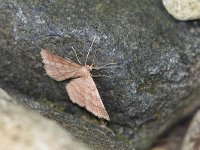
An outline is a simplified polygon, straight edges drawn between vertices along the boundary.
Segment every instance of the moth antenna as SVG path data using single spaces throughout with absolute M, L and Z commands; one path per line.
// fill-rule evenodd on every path
M 73 52 L 74 51 L 76 58 L 79 63 L 80 65 L 81 63 L 79 59 L 75 49 L 72 47 Z
M 92 69 L 97 70 L 108 68 L 118 67 L 120 66 L 108 66 L 111 65 L 116 65 L 118 63 L 108 63 L 102 66 L 93 67 Z
M 96 36 L 95 36 L 89 49 L 86 57 L 85 64 L 86 65 L 89 54 L 93 45 L 96 38 Z

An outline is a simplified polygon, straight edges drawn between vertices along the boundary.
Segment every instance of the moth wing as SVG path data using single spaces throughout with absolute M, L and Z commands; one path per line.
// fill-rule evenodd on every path
M 47 74 L 52 78 L 58 81 L 60 81 L 73 77 L 73 76 L 76 72 L 81 66 L 81 65 L 75 63 L 69 60 L 63 58 L 59 56 L 52 54 L 49 50 L 45 49 L 42 49 L 41 51 L 41 55 L 43 60 L 44 66 L 45 69 Z
M 87 76 L 89 77 L 83 77 L 74 79 L 66 85 L 66 89 L 70 98 L 72 101 L 72 102 L 76 103 L 81 106 L 86 108 L 89 111 L 100 118 L 107 119 L 105 120 L 110 120 L 109 117 L 109 116 L 103 104 L 97 88 L 91 76 Z

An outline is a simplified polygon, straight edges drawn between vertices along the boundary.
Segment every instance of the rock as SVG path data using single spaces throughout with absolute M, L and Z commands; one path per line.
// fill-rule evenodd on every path
M 190 121 L 191 120 L 187 118 L 186 120 L 183 120 L 179 122 L 175 125 L 169 130 L 166 131 L 162 136 L 158 138 L 150 150 L 181 150 L 182 145 L 184 136 L 185 136 L 187 128 L 188 128 L 188 124 Z
M 58 122 L 77 138 L 86 143 L 93 149 L 144 149 L 149 147 L 159 135 L 178 120 L 183 117 L 184 110 L 190 106 L 193 102 L 197 101 L 196 97 L 199 97 L 200 75 L 200 40 L 199 38 L 200 32 L 199 28 L 200 22 L 177 22 L 169 17 L 164 10 L 160 1 L 145 1 L 145 6 L 143 1 L 95 1 L 84 0 L 72 1 L 48 1 L 42 0 L 38 1 L 6 0 L 0 0 L 0 7 L 1 18 L 0 27 L 0 82 L 5 89 L 14 89 L 26 95 L 28 98 L 18 98 L 17 100 L 25 105 L 38 111 L 42 114 Z M 81 61 L 84 62 L 85 57 L 94 37 L 96 35 L 96 40 L 93 46 L 89 60 L 89 65 L 96 55 L 95 64 L 100 65 L 111 62 L 116 62 L 119 66 L 108 69 L 105 69 L 98 72 L 94 71 L 93 74 L 101 74 L 110 76 L 113 78 L 93 78 L 96 84 L 111 120 L 107 124 L 103 124 L 94 116 L 76 105 L 72 104 L 67 95 L 65 87 L 69 80 L 62 82 L 56 82 L 45 75 L 40 53 L 41 48 L 48 48 L 60 56 L 67 57 L 76 62 L 75 56 L 71 48 L 73 46 L 76 50 Z M 40 102 L 50 103 L 51 109 L 46 109 Z M 59 109 L 59 113 L 53 109 Z
M 128 150 L 128 148 L 125 143 L 123 143 L 116 138 L 112 138 L 114 134 L 112 130 L 108 128 L 103 124 L 99 125 L 99 123 L 98 122 L 94 120 L 90 121 L 89 119 L 85 118 L 84 121 L 73 116 L 69 114 L 63 113 L 58 109 L 58 111 L 54 108 L 53 110 L 50 108 L 34 100 L 34 99 L 20 93 L 17 90 L 13 89 L 7 89 L 9 88 L 5 89 L 8 90 L 10 94 L 17 102 L 22 104 L 26 107 L 30 108 L 39 112 L 40 114 L 49 118 L 52 120 L 56 120 L 62 127 L 67 129 L 67 130 L 81 141 L 85 142 L 83 143 L 88 143 L 88 146 L 92 149 L 102 150 L 109 149 L 113 149 Z M 5 87 L 5 85 L 0 85 L 0 87 Z
M 62 128 L 54 122 L 49 120 L 34 112 L 26 109 L 19 105 L 4 91 L 0 88 L 0 118 L 1 116 L 0 123 L 0 149 L 3 150 L 32 150 L 38 149 L 45 150 L 90 150 L 85 145 L 79 142 Z
M 172 16 L 178 20 L 189 20 L 200 19 L 200 1 L 198 0 L 162 0 L 163 4 L 167 10 Z
M 182 149 L 183 150 L 199 150 L 200 148 L 200 110 L 197 111 L 199 112 L 197 112 L 192 120 L 187 132 L 183 142 Z

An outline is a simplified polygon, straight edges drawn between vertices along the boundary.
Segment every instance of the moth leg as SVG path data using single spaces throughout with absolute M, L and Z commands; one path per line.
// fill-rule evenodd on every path
M 72 47 L 73 52 L 74 51 L 76 58 L 79 63 L 80 65 L 81 63 L 79 59 L 75 49 Z
M 116 63 L 108 63 L 102 66 L 93 67 L 92 69 L 98 70 L 107 68 L 120 67 L 118 66 L 109 66 L 112 65 L 116 65 Z
M 64 58 L 70 61 L 72 60 L 66 57 Z

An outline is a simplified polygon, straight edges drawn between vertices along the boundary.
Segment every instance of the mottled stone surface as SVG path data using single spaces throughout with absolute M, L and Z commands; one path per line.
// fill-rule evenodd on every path
M 18 104 L 4 91 L 0 89 L 0 136 L 1 139 L 0 142 L 0 150 L 34 150 L 38 149 L 43 150 L 90 150 L 86 146 L 76 140 L 68 133 L 53 121 L 48 120 L 40 115 L 30 110 L 24 108 Z
M 162 0 L 163 2 L 163 4 L 169 13 L 175 18 L 179 20 L 191 20 L 200 19 L 200 1 L 198 0 Z
M 38 112 L 42 115 L 56 121 L 64 128 L 76 137 L 81 141 L 88 144 L 88 148 L 89 147 L 93 150 L 93 149 L 98 150 L 116 149 L 125 150 L 129 149 L 126 144 L 122 141 L 120 142 L 119 138 L 115 137 L 114 135 L 115 135 L 111 129 L 106 127 L 106 124 L 102 122 L 101 124 L 96 120 L 91 120 L 83 116 L 81 120 L 69 114 L 61 112 L 63 106 L 58 106 L 58 109 L 54 107 L 56 105 L 49 102 L 48 105 L 54 108 L 53 110 L 45 105 L 42 104 L 37 102 L 34 98 L 31 98 L 26 95 L 20 93 L 15 89 L 5 88 L 14 99 L 19 103 L 30 109 L 30 108 Z M 7 87 L 4 85 L 0 84 L 0 87 Z M 45 101 L 47 101 L 46 98 Z
M 125 144 L 131 149 L 145 149 L 167 128 L 181 117 L 184 109 L 194 102 L 199 95 L 200 42 L 200 22 L 175 22 L 168 14 L 164 8 L 161 1 L 151 0 L 142 1 L 138 0 L 134 1 L 130 0 L 124 1 L 102 1 L 98 0 L 92 1 L 86 0 L 70 1 L 58 1 L 30 0 L 26 1 L 20 0 L 0 0 L 0 77 L 0 83 L 3 83 L 5 87 L 18 89 L 20 92 L 33 97 L 32 101 L 28 97 L 26 102 L 22 101 L 21 102 L 41 112 L 45 115 L 56 120 L 62 124 L 64 122 L 71 122 L 64 128 L 71 129 L 70 132 L 91 145 L 97 144 L 99 149 L 107 147 L 111 149 L 126 149 Z M 57 54 L 75 61 L 77 61 L 71 48 L 72 46 L 76 49 L 82 63 L 95 35 L 97 37 L 88 62 L 92 62 L 94 56 L 96 56 L 95 65 L 101 65 L 112 61 L 118 63 L 118 68 L 105 69 L 98 72 L 94 71 L 93 74 L 102 74 L 112 76 L 112 79 L 106 78 L 95 78 L 95 80 L 104 104 L 110 116 L 111 121 L 107 123 L 107 128 L 104 130 L 98 127 L 102 124 L 98 121 L 94 127 L 94 121 L 96 122 L 96 117 L 87 112 L 83 109 L 71 103 L 65 90 L 65 85 L 68 81 L 59 83 L 46 76 L 43 67 L 40 56 L 40 48 L 49 48 Z M 36 101 L 50 103 L 50 106 L 58 108 L 66 113 L 57 115 L 50 110 L 40 111 L 39 106 L 30 104 Z M 107 134 L 108 128 L 114 132 L 114 136 Z M 72 128 L 74 124 L 77 128 Z

